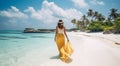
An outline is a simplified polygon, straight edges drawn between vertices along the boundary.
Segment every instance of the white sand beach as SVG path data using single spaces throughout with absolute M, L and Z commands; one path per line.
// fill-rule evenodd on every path
M 116 35 L 112 34 L 104 35 L 101 33 L 84 33 L 80 32 L 74 33 L 76 32 L 70 32 L 72 33 L 68 33 L 72 44 L 74 48 L 74 52 L 72 56 L 71 57 L 73 61 L 72 62 L 68 64 L 63 62 L 58 59 L 50 59 L 47 63 L 46 61 L 43 65 L 42 63 L 42 66 L 120 66 L 120 45 L 117 45 L 112 42 L 118 42 L 119 44 L 120 40 L 119 42 L 120 38 L 120 35 Z
M 120 35 L 108 34 L 103 35 L 102 33 L 91 33 L 75 32 L 68 32 L 68 36 L 69 36 L 71 42 L 74 49 L 74 52 L 71 57 L 72 58 L 72 62 L 70 63 L 65 63 L 61 61 L 58 57 L 58 53 L 57 48 L 53 48 L 51 47 L 46 50 L 42 53 L 39 52 L 39 48 L 38 51 L 32 51 L 28 54 L 26 54 L 26 56 L 20 59 L 19 58 L 19 62 L 20 62 L 18 66 L 120 66 L 120 45 L 113 43 L 115 42 L 120 43 Z

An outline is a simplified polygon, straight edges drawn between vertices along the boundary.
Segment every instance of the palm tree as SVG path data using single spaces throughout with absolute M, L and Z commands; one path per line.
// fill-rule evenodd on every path
M 76 23 L 76 19 L 75 18 L 71 20 L 71 24 L 72 22 L 74 26 Z
M 102 21 L 106 19 L 105 18 L 102 14 L 98 14 L 97 19 L 98 21 Z
M 89 9 L 87 13 L 87 17 L 91 17 L 92 18 L 88 20 L 90 21 L 94 20 L 93 19 L 92 20 L 93 16 L 94 13 L 92 9 Z
M 89 23 L 89 21 L 86 16 L 87 15 L 83 15 L 81 19 L 82 23 L 81 27 L 83 28 L 81 29 L 85 29 Z
M 82 22 L 78 20 L 76 24 L 77 24 L 77 28 L 80 29 L 82 24 Z
M 93 15 L 94 20 L 96 20 L 99 14 L 96 10 Z
M 111 10 L 110 8 L 110 13 L 109 17 L 111 20 L 115 20 L 118 16 L 117 10 L 119 9 L 112 8 Z

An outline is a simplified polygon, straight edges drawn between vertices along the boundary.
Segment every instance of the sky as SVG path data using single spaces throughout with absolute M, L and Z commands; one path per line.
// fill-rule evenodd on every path
M 78 20 L 80 20 L 83 15 L 87 13 L 88 9 L 92 9 L 93 11 L 97 11 L 102 14 L 106 17 L 108 17 L 111 8 L 115 8 L 118 9 L 119 14 L 120 12 L 120 4 L 119 6 L 120 0 L 0 0 L 0 30 L 22 30 L 26 28 L 44 29 L 55 29 L 56 26 L 59 19 L 62 19 L 64 22 L 65 27 L 68 29 L 73 28 L 74 26 L 71 22 L 72 19 L 74 18 Z

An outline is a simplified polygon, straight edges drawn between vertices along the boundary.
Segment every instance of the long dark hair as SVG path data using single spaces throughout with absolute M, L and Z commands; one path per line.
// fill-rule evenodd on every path
M 60 20 L 59 19 L 58 26 L 61 30 L 64 26 L 63 27 L 63 22 L 64 21 Z

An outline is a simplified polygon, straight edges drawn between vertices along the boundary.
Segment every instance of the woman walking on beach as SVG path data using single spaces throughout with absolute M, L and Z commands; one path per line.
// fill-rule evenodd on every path
M 60 59 L 65 62 L 69 59 L 71 59 L 69 57 L 73 52 L 73 50 L 70 44 L 69 39 L 66 33 L 66 30 L 63 24 L 64 24 L 62 20 L 59 20 L 57 26 L 56 27 L 55 40 L 58 48 Z M 66 40 L 67 38 L 67 41 L 64 40 Z M 65 38 L 66 36 L 66 39 Z

